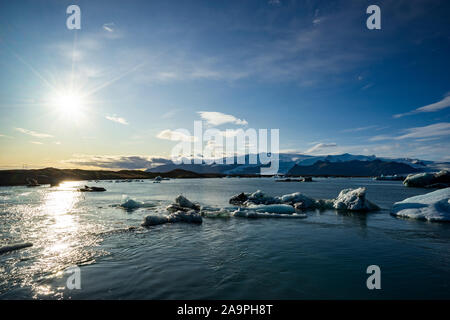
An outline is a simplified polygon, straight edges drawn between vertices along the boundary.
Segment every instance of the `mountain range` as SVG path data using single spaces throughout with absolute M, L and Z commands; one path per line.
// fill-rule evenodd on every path
M 401 174 L 403 175 L 409 173 L 437 171 L 444 168 L 450 168 L 450 163 L 446 162 L 437 162 L 425 160 L 405 158 L 398 158 L 394 159 L 378 157 L 374 155 L 354 155 L 347 153 L 339 155 L 309 156 L 311 155 L 287 153 L 279 153 L 279 174 L 288 175 L 305 175 L 326 176 L 330 175 L 343 176 L 371 176 Z M 154 167 L 146 170 L 148 172 L 157 172 L 162 173 L 171 171 L 175 169 L 180 169 L 205 174 L 246 175 L 259 174 L 261 167 L 268 166 L 261 163 L 259 155 L 252 155 L 257 157 L 257 164 L 249 164 L 250 155 L 246 154 L 238 157 L 221 159 L 221 163 L 205 164 L 207 163 L 197 164 L 190 163 L 184 164 L 166 164 Z

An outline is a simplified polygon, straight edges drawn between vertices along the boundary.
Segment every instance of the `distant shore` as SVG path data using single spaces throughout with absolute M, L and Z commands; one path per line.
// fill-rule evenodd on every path
M 230 177 L 251 178 L 270 177 L 257 174 L 241 174 L 227 175 L 219 173 L 198 173 L 181 169 L 177 169 L 167 172 L 148 172 L 140 170 L 123 170 L 117 171 L 101 170 L 66 169 L 48 168 L 42 169 L 32 169 L 0 170 L 0 186 L 23 186 L 27 185 L 30 179 L 35 179 L 39 185 L 57 185 L 65 181 L 110 180 L 150 179 L 153 179 L 159 176 L 164 178 L 190 179 L 195 178 L 221 178 Z M 334 178 L 368 178 L 374 176 L 352 175 L 354 176 L 344 175 L 307 175 L 286 175 L 285 178 L 292 177 L 311 177 Z
M 57 185 L 62 182 L 67 181 L 102 180 L 118 180 L 141 179 L 153 179 L 159 176 L 163 178 L 217 178 L 225 176 L 221 174 L 200 174 L 180 169 L 175 170 L 163 173 L 154 173 L 137 170 L 122 170 L 118 171 L 98 170 L 66 169 L 46 168 L 44 169 L 16 170 L 0 170 L 0 186 L 16 186 L 27 185 L 30 178 L 38 182 L 36 183 L 43 185 L 48 184 L 53 185 Z

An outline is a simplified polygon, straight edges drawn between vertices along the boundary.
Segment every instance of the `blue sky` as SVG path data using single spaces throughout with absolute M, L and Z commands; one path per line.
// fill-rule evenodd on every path
M 202 119 L 201 111 L 214 112 L 204 122 L 219 129 L 256 128 L 280 128 L 280 151 L 314 154 L 336 154 L 346 152 L 391 157 L 409 157 L 449 161 L 450 121 L 450 34 L 448 1 L 348 1 L 223 1 L 47 1 L 1 1 L 0 13 L 0 167 L 43 166 L 71 167 L 113 163 L 112 167 L 147 167 L 156 158 L 167 158 L 176 142 L 168 133 L 181 127 L 193 131 L 193 121 Z M 75 113 L 54 104 L 57 93 L 75 90 L 77 97 L 83 96 Z M 67 30 L 66 25 L 66 7 L 76 3 L 81 9 L 81 30 Z M 368 30 L 366 8 L 373 3 L 381 7 L 381 30 Z

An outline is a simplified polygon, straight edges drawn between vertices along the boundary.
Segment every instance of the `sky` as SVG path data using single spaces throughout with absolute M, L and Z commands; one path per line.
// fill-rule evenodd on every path
M 397 158 L 406 157 L 450 162 L 450 2 L 434 0 L 405 0 L 371 1 L 358 0 L 326 1 L 263 0 L 255 1 L 208 0 L 188 1 L 103 1 L 19 0 L 0 2 L 0 169 L 44 167 L 140 169 L 166 162 L 174 146 L 185 137 L 173 131 L 182 128 L 193 133 L 194 121 L 203 121 L 206 128 L 229 129 L 279 129 L 280 152 L 300 153 L 313 155 L 349 153 Z M 81 30 L 69 30 L 66 26 L 67 6 L 77 4 L 81 11 Z M 381 8 L 381 30 L 370 30 L 366 27 L 367 7 L 374 4 Z

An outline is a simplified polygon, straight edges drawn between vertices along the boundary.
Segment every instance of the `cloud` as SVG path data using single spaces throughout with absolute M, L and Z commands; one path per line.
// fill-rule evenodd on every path
M 167 159 L 162 157 L 133 156 L 128 156 L 118 155 L 114 156 L 94 155 L 74 155 L 73 159 L 65 160 L 61 161 L 66 164 L 73 164 L 78 166 L 91 167 L 105 168 L 112 169 L 128 169 L 132 170 L 139 169 L 145 169 L 153 167 L 159 165 L 172 163 L 171 159 Z
M 103 29 L 109 32 L 114 32 L 114 23 L 107 23 L 103 24 Z
M 43 143 L 42 142 L 34 141 L 30 141 L 30 143 L 38 145 L 42 145 Z
M 41 133 L 26 129 L 22 128 L 15 128 L 15 130 L 20 132 L 24 134 L 25 134 L 38 138 L 49 138 L 53 137 L 52 135 L 44 133 Z
M 239 119 L 232 115 L 226 114 L 219 112 L 213 112 L 202 111 L 198 112 L 203 120 L 206 120 L 207 123 L 211 125 L 216 126 L 221 125 L 227 123 L 232 123 L 238 125 L 246 125 L 249 123 L 245 120 L 243 120 Z
M 161 118 L 165 119 L 169 119 L 174 117 L 179 110 L 178 109 L 174 109 L 172 110 L 171 110 L 161 115 Z
M 109 116 L 110 115 L 105 116 L 105 118 L 111 121 L 125 125 L 128 125 L 129 124 L 126 119 L 125 119 L 114 114 L 115 115 Z
M 347 129 L 340 131 L 343 132 L 358 132 L 376 128 L 378 127 L 374 125 L 370 125 L 372 126 L 360 127 Z
M 318 151 L 320 151 L 324 149 L 337 147 L 337 144 L 335 143 L 318 143 L 306 151 L 305 153 L 312 153 Z
M 436 112 L 446 108 L 450 107 L 450 93 L 447 93 L 445 97 L 441 100 L 435 103 L 430 104 L 416 109 L 410 112 L 400 114 L 396 114 L 392 117 L 397 118 L 398 118 L 409 115 L 412 115 L 420 113 Z
M 167 129 L 158 133 L 157 138 L 166 140 L 177 141 L 182 141 L 191 142 L 196 141 L 196 137 L 190 135 L 182 130 L 173 130 Z
M 435 137 L 450 136 L 450 123 L 446 122 L 442 122 L 426 126 L 409 128 L 404 130 L 402 135 L 396 136 L 381 135 L 375 136 L 369 139 L 369 141 L 395 140 L 413 139 L 417 139 Z

